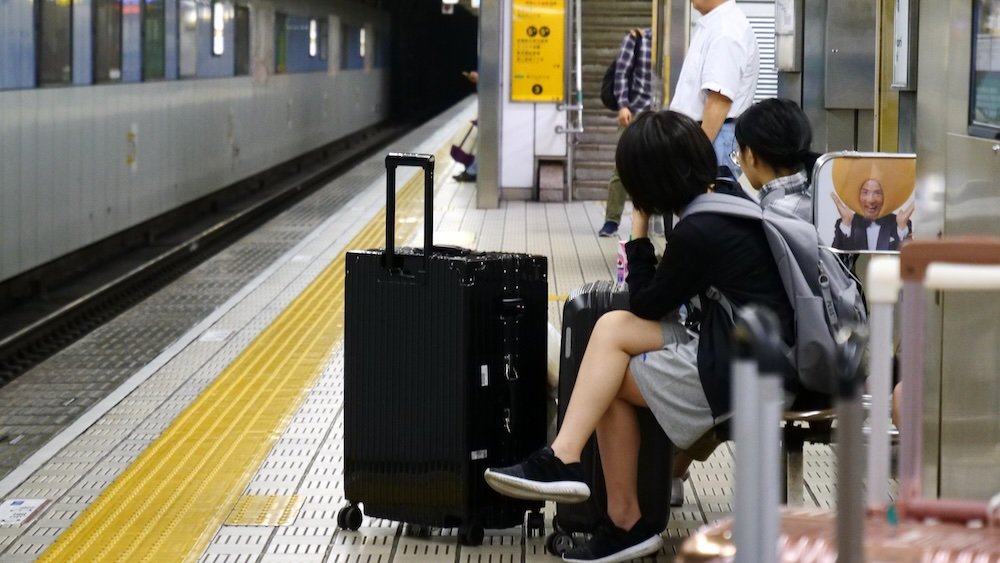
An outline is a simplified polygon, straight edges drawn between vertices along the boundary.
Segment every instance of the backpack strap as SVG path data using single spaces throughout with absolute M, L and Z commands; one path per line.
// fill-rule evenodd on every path
M 839 326 L 839 318 L 834 303 L 830 287 L 829 276 L 823 263 L 822 259 L 818 260 L 819 276 L 819 283 L 827 315 L 832 326 Z
M 718 193 L 706 193 L 698 196 L 684 208 L 681 214 L 681 219 L 700 213 L 713 213 L 734 216 L 762 221 L 763 217 L 761 208 L 755 203 L 746 199 L 737 196 Z M 729 319 L 735 321 L 736 315 L 732 304 L 726 296 L 714 286 L 710 286 L 705 293 L 705 297 L 717 303 Z
M 713 213 L 759 220 L 763 221 L 763 211 L 759 205 L 747 199 L 730 195 L 714 193 L 706 193 L 698 196 L 684 208 L 681 214 L 681 220 L 696 213 Z
M 735 323 L 736 317 L 735 311 L 733 305 L 723 293 L 714 286 L 709 286 L 705 293 L 705 297 L 718 303 L 728 318 Z

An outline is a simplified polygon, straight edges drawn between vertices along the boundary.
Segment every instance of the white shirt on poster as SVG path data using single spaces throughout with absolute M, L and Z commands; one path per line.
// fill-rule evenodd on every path
M 669 108 L 684 114 L 699 122 L 702 118 L 708 91 L 718 92 L 733 101 L 727 117 L 737 117 L 753 103 L 760 66 L 760 54 L 752 27 L 735 0 L 728 0 L 700 18 L 696 25 Z

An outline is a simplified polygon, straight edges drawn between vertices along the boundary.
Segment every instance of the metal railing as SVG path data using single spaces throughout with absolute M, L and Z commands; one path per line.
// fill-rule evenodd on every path
M 567 166 L 566 175 L 567 193 L 566 197 L 567 201 L 572 201 L 573 187 L 574 155 L 576 143 L 576 135 L 584 132 L 583 122 L 582 47 L 582 0 L 570 0 L 571 7 L 567 11 L 568 29 L 572 30 L 567 39 L 567 46 L 573 53 L 573 65 L 567 65 L 565 80 L 566 90 L 565 99 L 573 101 L 568 104 L 562 103 L 557 105 L 558 111 L 567 111 L 566 126 L 558 125 L 555 130 L 557 134 L 567 134 Z

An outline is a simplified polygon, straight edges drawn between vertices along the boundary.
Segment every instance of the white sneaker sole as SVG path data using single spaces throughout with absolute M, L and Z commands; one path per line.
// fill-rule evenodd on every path
M 619 552 L 599 559 L 586 560 L 580 559 L 570 559 L 563 555 L 563 561 L 570 563 L 610 563 L 621 562 L 643 557 L 658 552 L 662 546 L 662 538 L 659 534 L 649 538 L 642 542 Z
M 509 497 L 528 500 L 547 500 L 566 503 L 579 503 L 587 500 L 591 493 L 589 487 L 584 483 L 573 481 L 539 482 L 511 476 L 487 469 L 484 474 L 484 478 L 491 488 L 504 495 Z

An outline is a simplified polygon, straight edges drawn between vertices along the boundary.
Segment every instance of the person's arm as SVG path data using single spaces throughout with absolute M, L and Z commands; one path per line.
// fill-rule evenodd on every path
M 701 88 L 706 94 L 706 101 L 702 119 L 702 127 L 709 139 L 714 141 L 730 111 L 733 101 L 743 88 L 746 74 L 747 54 L 745 49 L 736 38 L 724 33 L 709 44 L 706 58 L 701 71 Z
M 629 108 L 629 101 L 630 85 L 628 82 L 628 71 L 634 63 L 633 59 L 634 57 L 635 39 L 630 31 L 623 40 L 618 56 L 616 60 L 614 86 L 614 92 L 619 108 Z
M 638 209 L 634 209 L 632 216 L 632 223 L 630 240 L 634 240 L 648 237 L 649 215 Z
M 641 318 L 653 320 L 659 319 L 689 301 L 705 283 L 708 255 L 699 250 L 698 241 L 707 235 L 687 231 L 688 229 L 675 227 L 668 240 L 661 263 L 657 266 L 653 246 L 648 238 L 634 239 L 626 244 L 629 272 L 627 281 L 630 297 L 630 311 Z
M 621 106 L 618 112 L 617 120 L 619 127 L 624 128 L 628 126 L 632 122 L 633 115 L 629 107 L 625 106 Z
M 915 203 L 911 202 L 909 205 L 899 210 L 896 216 L 897 229 L 900 240 L 908 239 L 912 233 L 912 227 L 910 219 L 915 209 Z
M 718 92 L 708 91 L 702 119 L 702 128 L 708 137 L 713 142 L 721 129 L 732 105 L 732 100 Z
M 835 191 L 830 192 L 831 198 L 834 202 L 840 219 L 838 223 L 842 231 L 845 236 L 850 234 L 850 229 L 855 213 L 850 207 L 846 205 Z

